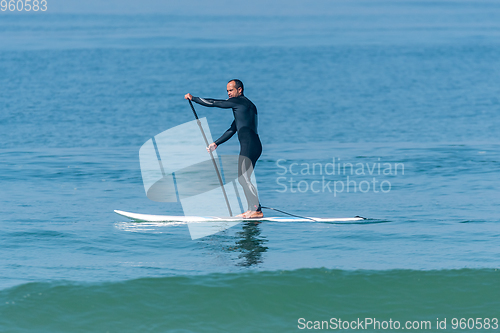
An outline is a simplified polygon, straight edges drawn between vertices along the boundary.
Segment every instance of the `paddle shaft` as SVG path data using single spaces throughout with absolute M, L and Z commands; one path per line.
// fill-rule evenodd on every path
M 221 175 L 218 168 L 214 157 L 211 150 L 209 148 L 209 153 L 211 158 L 222 190 L 230 216 L 233 216 L 228 199 L 224 186 Z M 190 105 L 194 115 L 196 119 L 201 132 L 204 139 L 207 147 L 209 146 L 209 143 L 207 139 L 204 131 L 202 127 L 201 123 L 195 110 L 191 100 L 188 99 Z

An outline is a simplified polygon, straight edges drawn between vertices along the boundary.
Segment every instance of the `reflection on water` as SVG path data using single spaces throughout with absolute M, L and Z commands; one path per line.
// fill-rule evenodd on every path
M 239 266 L 249 267 L 261 263 L 262 263 L 262 253 L 267 251 L 268 247 L 263 245 L 269 241 L 265 237 L 261 236 L 261 230 L 259 226 L 260 222 L 248 222 L 242 225 L 242 230 L 235 235 L 240 239 L 235 242 L 235 250 L 242 253 L 237 257 L 242 260 L 236 265 Z

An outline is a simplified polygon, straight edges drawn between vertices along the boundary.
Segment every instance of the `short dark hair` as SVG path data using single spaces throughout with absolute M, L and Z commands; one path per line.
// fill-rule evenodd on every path
M 228 83 L 233 82 L 235 82 L 235 85 L 236 89 L 240 88 L 241 86 L 242 90 L 242 95 L 244 91 L 244 86 L 241 80 L 237 79 L 233 79 L 229 81 L 228 82 Z

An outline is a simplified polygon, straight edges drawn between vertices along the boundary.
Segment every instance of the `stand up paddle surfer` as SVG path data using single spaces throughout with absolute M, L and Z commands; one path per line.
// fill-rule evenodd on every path
M 262 218 L 263 216 L 256 189 L 252 183 L 250 177 L 256 163 L 262 152 L 262 146 L 258 135 L 257 128 L 258 123 L 257 116 L 257 110 L 255 106 L 248 98 L 244 96 L 244 87 L 242 82 L 236 78 L 227 83 L 228 100 L 222 100 L 194 97 L 189 93 L 184 97 L 206 107 L 230 108 L 233 110 L 234 120 L 228 130 L 218 139 L 207 147 L 207 150 L 212 151 L 216 149 L 219 145 L 227 141 L 237 132 L 240 145 L 240 154 L 238 164 L 238 178 L 240 183 L 244 190 L 248 205 L 248 211 L 237 216 L 245 218 Z

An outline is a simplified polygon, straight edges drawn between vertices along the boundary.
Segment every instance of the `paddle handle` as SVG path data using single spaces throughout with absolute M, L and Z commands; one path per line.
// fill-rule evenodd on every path
M 188 101 L 193 112 L 196 119 L 199 120 L 198 116 L 195 110 L 191 100 L 188 99 Z M 204 134 L 205 141 L 207 141 L 205 136 Z M 208 147 L 208 142 L 207 145 Z M 203 133 L 203 130 L 202 131 Z

